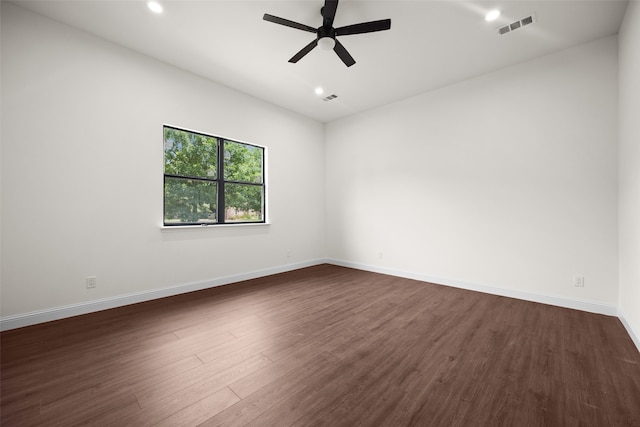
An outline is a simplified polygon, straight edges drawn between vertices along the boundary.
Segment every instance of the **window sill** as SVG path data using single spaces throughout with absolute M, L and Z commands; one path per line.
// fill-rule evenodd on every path
M 160 225 L 161 232 L 186 231 L 190 231 L 206 229 L 210 229 L 225 228 L 225 229 L 232 228 L 257 227 L 262 227 L 271 225 L 267 222 L 264 223 L 240 223 L 236 224 L 230 223 L 221 224 L 201 225 L 170 226 Z

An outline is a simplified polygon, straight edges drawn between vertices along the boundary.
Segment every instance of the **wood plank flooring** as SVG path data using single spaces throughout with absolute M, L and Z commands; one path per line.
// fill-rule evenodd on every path
M 328 265 L 323 265 L 259 279 L 1 333 L 1 425 L 6 426 L 358 426 L 640 426 L 640 354 L 617 318 L 522 301 Z

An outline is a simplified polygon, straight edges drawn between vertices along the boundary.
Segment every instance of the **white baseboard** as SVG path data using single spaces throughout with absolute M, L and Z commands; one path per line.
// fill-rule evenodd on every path
M 596 302 L 576 300 L 537 294 L 450 279 L 393 269 L 334 259 L 317 259 L 304 262 L 280 266 L 203 281 L 188 283 L 165 288 L 123 295 L 21 314 L 10 316 L 0 317 L 0 331 L 4 331 L 70 317 L 181 294 L 286 272 L 325 263 L 432 283 L 491 294 L 601 314 L 619 317 L 636 345 L 640 350 L 640 342 L 637 335 L 615 306 L 604 305 Z
M 325 263 L 323 258 L 309 261 L 275 267 L 203 281 L 187 283 L 175 286 L 123 295 L 74 304 L 0 318 L 0 331 L 4 331 L 70 317 L 128 305 L 205 289 L 290 271 Z
M 623 312 L 619 309 L 618 312 L 618 317 L 637 348 L 640 353 L 640 336 L 627 321 Z
M 461 281 L 453 279 L 432 276 L 388 268 L 363 264 L 340 260 L 332 259 L 327 259 L 326 262 L 331 264 L 373 272 L 422 281 L 442 285 L 491 294 L 562 307 L 611 316 L 618 316 L 617 306 L 612 306 L 590 301 L 577 300 L 520 291 Z

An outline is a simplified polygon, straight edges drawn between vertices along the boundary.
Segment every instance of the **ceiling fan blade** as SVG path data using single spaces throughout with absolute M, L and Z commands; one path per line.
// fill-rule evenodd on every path
M 334 50 L 336 53 L 345 64 L 348 67 L 354 65 L 356 61 L 353 58 L 347 51 L 343 45 L 336 39 L 335 42 Z
M 263 19 L 267 21 L 282 25 L 293 28 L 309 32 L 316 33 L 317 29 L 311 27 L 303 24 L 298 23 L 293 21 L 278 17 L 268 14 L 264 14 Z
M 310 43 L 293 56 L 289 61 L 289 62 L 294 63 L 296 63 L 302 58 L 306 55 L 317 46 L 318 42 L 317 38 Z
M 336 13 L 338 5 L 338 0 L 325 0 L 325 4 L 322 9 L 323 19 L 323 27 L 332 27 Z
M 391 19 L 383 19 L 385 20 L 380 20 L 350 25 L 338 28 L 335 30 L 337 36 L 359 34 L 380 31 L 389 30 L 391 26 Z

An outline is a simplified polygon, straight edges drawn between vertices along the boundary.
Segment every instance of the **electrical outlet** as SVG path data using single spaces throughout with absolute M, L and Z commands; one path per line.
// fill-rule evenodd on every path
M 584 276 L 574 276 L 574 286 L 577 287 L 584 287 Z
M 286 255 L 287 258 L 290 258 L 291 256 L 291 251 L 289 250 L 287 250 Z
M 90 276 L 86 278 L 86 287 L 87 289 L 91 289 L 96 287 L 97 277 L 95 276 Z
M 378 259 L 381 260 L 383 259 L 383 252 L 381 251 L 379 252 L 378 253 Z

